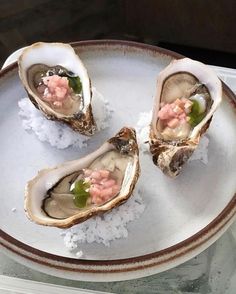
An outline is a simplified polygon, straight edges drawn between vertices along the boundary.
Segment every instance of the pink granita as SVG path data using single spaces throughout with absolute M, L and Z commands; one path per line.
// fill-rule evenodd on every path
M 112 198 L 118 193 L 120 189 L 120 185 L 116 182 L 116 180 L 111 177 L 111 175 L 110 171 L 104 169 L 96 170 L 85 169 L 83 170 L 85 177 L 85 181 L 90 183 L 91 185 L 89 189 L 90 197 L 91 195 L 91 200 L 93 204 L 99 205 L 107 201 Z
M 161 103 L 161 108 L 158 113 L 158 118 L 162 121 L 164 125 L 174 129 L 175 128 L 179 126 L 181 124 L 186 122 L 187 120 L 187 113 L 188 115 L 191 111 L 192 105 L 193 104 L 191 100 L 184 98 L 180 98 L 182 99 L 176 99 L 173 103 L 169 103 L 165 104 Z
M 42 78 L 43 84 L 38 86 L 37 90 L 41 95 L 42 93 L 42 99 L 47 102 L 51 103 L 55 106 L 57 107 L 61 107 L 67 98 L 70 96 L 71 90 L 69 86 L 69 82 L 67 78 L 66 77 L 62 77 L 58 75 L 53 75 L 51 76 L 47 76 Z

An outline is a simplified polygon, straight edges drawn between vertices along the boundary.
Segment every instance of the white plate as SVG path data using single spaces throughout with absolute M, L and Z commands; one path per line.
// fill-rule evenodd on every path
M 103 281 L 122 280 L 146 276 L 171 268 L 195 256 L 215 241 L 229 226 L 233 221 L 236 210 L 236 159 L 235 155 L 236 145 L 236 109 L 235 95 L 224 85 L 224 99 L 212 122 L 208 135 L 210 139 L 209 150 L 209 163 L 205 165 L 196 161 L 188 163 L 182 173 L 177 179 L 170 179 L 165 176 L 152 164 L 150 156 L 143 156 L 142 161 L 142 177 L 147 177 L 146 185 L 142 187 L 143 196 L 147 207 L 141 218 L 129 224 L 129 238 L 112 242 L 111 247 L 95 244 L 84 244 L 81 248 L 87 255 L 82 259 L 75 259 L 63 244 L 59 229 L 39 226 L 26 219 L 23 208 L 24 188 L 27 181 L 33 177 L 39 169 L 77 158 L 94 150 L 106 139 L 110 137 L 124 125 L 135 126 L 140 112 L 149 111 L 152 107 L 152 98 L 155 92 L 156 82 L 159 71 L 169 64 L 171 59 L 180 57 L 178 54 L 152 46 L 129 42 L 113 41 L 89 41 L 74 44 L 88 70 L 92 83 L 110 102 L 115 110 L 109 129 L 94 137 L 87 149 L 77 150 L 70 148 L 66 150 L 59 150 L 39 141 L 34 134 L 27 133 L 22 127 L 17 102 L 26 95 L 18 77 L 16 64 L 10 65 L 0 73 L 0 134 L 2 139 L 0 146 L 1 157 L 0 198 L 1 202 L 0 209 L 0 241 L 3 251 L 15 259 L 35 269 L 65 278 L 93 281 Z M 16 207 L 16 212 L 12 212 L 12 207 Z

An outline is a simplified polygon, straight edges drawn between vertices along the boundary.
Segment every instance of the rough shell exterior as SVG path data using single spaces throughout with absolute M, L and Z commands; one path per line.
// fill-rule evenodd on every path
M 87 110 L 83 112 L 81 111 L 77 113 L 72 116 L 66 116 L 58 117 L 54 112 L 50 111 L 50 108 L 45 108 L 42 104 L 38 104 L 34 96 L 30 94 L 29 93 L 26 88 L 25 88 L 28 94 L 28 96 L 31 101 L 34 105 L 34 106 L 43 112 L 47 119 L 62 122 L 66 124 L 74 130 L 79 132 L 79 133 L 83 135 L 90 136 L 94 135 L 94 134 L 96 130 L 96 124 L 94 119 L 91 105 L 88 106 Z
M 80 111 L 77 113 L 71 116 L 61 116 L 59 117 L 56 113 L 51 111 L 49 107 L 45 108 L 43 104 L 37 102 L 35 96 L 30 94 L 26 87 L 25 88 L 26 92 L 27 90 L 28 96 L 29 98 L 36 108 L 42 111 L 47 119 L 61 122 L 66 124 L 70 127 L 75 131 L 80 132 L 78 133 L 88 136 L 93 136 L 96 130 L 96 123 L 94 119 L 91 105 L 89 105 L 85 111 Z M 91 90 L 91 94 L 92 96 L 92 92 Z
M 186 58 L 172 61 L 159 75 L 156 95 L 154 101 L 153 114 L 150 129 L 149 137 L 150 151 L 153 156 L 153 162 L 161 169 L 163 173 L 171 177 L 176 177 L 180 172 L 183 166 L 188 160 L 198 145 L 201 137 L 206 131 L 208 129 L 214 113 L 221 101 L 222 97 L 222 88 L 220 80 L 210 68 L 200 62 Z M 163 84 L 168 76 L 179 72 L 188 72 L 197 78 L 200 82 L 206 86 L 210 93 L 213 103 L 210 110 L 204 119 L 194 128 L 189 136 L 186 140 L 172 141 L 165 141 L 158 136 L 157 124 L 158 116 L 158 111 L 160 107 L 160 102 Z
M 38 175 L 27 183 L 25 193 L 25 201 L 24 205 L 25 211 L 29 219 L 41 225 L 52 226 L 63 228 L 67 228 L 82 222 L 95 215 L 104 213 L 125 202 L 131 196 L 140 173 L 139 154 L 135 131 L 130 128 L 124 127 L 118 134 L 103 144 L 99 149 L 83 158 L 69 162 L 66 162 L 59 166 L 39 171 Z M 54 219 L 46 215 L 42 209 L 42 202 L 50 186 L 55 185 L 60 179 L 60 178 L 77 170 L 84 168 L 99 156 L 108 151 L 114 149 L 123 154 L 128 154 L 133 157 L 132 165 L 132 169 L 126 174 L 120 191 L 118 195 L 106 203 L 100 206 L 95 206 L 87 210 L 78 211 L 78 214 L 72 216 L 65 219 Z M 60 177 L 56 176 L 60 173 Z
M 38 42 L 26 48 L 22 53 L 18 61 L 19 71 L 19 75 L 29 98 L 36 108 L 42 111 L 47 118 L 51 120 L 56 120 L 66 124 L 76 131 L 84 135 L 90 136 L 94 134 L 96 130 L 96 124 L 93 116 L 91 104 L 92 94 L 91 87 L 91 83 L 86 70 L 83 64 L 70 45 L 61 43 L 48 43 Z M 42 63 L 51 66 L 60 65 L 65 67 L 81 77 L 81 73 L 83 77 L 82 81 L 83 89 L 82 99 L 86 99 L 83 109 L 79 109 L 76 113 L 69 115 L 61 115 L 51 108 L 30 89 L 27 79 L 27 69 L 31 66 L 38 63 Z
M 165 174 L 171 177 L 176 177 L 180 172 L 183 166 L 188 160 L 191 156 L 197 147 L 199 143 L 201 136 L 205 133 L 209 126 L 211 121 L 212 117 L 211 117 L 202 129 L 198 136 L 193 139 L 186 140 L 179 143 L 173 142 L 166 142 L 155 137 L 151 129 L 150 134 L 150 151 L 153 156 L 153 160 L 154 164 L 158 166 L 163 172 Z

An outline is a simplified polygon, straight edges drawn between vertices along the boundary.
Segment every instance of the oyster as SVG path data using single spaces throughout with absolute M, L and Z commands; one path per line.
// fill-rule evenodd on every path
M 75 224 L 82 222 L 96 214 L 105 212 L 125 202 L 131 195 L 139 176 L 140 171 L 138 149 L 135 131 L 125 127 L 119 131 L 117 135 L 106 142 L 98 149 L 92 153 L 84 157 L 77 160 L 67 162 L 55 167 L 39 171 L 38 175 L 27 183 L 25 195 L 25 210 L 27 215 L 30 219 L 38 224 L 63 228 L 69 227 Z
M 61 121 L 69 125 L 70 127 L 84 135 L 93 135 L 96 128 L 92 112 L 91 102 L 92 96 L 90 81 L 85 67 L 70 45 L 61 43 L 48 43 L 38 42 L 24 49 L 18 61 L 19 71 L 19 75 L 24 86 L 32 103 L 45 114 L 48 119 Z
M 182 167 L 187 161 L 198 145 L 201 137 L 208 128 L 214 113 L 221 101 L 222 97 L 222 89 L 221 82 L 211 68 L 201 63 L 187 58 L 172 61 L 159 75 L 156 94 L 154 100 L 154 105 L 150 130 L 150 150 L 153 156 L 153 162 L 167 175 L 174 177 L 178 175 Z

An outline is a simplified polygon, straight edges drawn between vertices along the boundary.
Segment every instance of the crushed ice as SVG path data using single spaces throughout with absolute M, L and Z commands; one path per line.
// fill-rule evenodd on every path
M 78 133 L 74 131 L 69 127 L 62 123 L 49 120 L 38 110 L 36 109 L 28 98 L 22 98 L 18 103 L 20 110 L 19 114 L 22 119 L 22 124 L 24 129 L 33 131 L 36 135 L 40 141 L 44 141 L 59 149 L 64 149 L 71 146 L 82 148 L 87 146 L 87 142 L 91 138 Z M 92 89 L 93 94 L 92 105 L 94 117 L 97 124 L 98 131 L 105 129 L 109 126 L 109 120 L 111 117 L 113 111 L 110 106 L 108 101 L 104 98 L 102 94 L 97 91 L 94 86 Z

